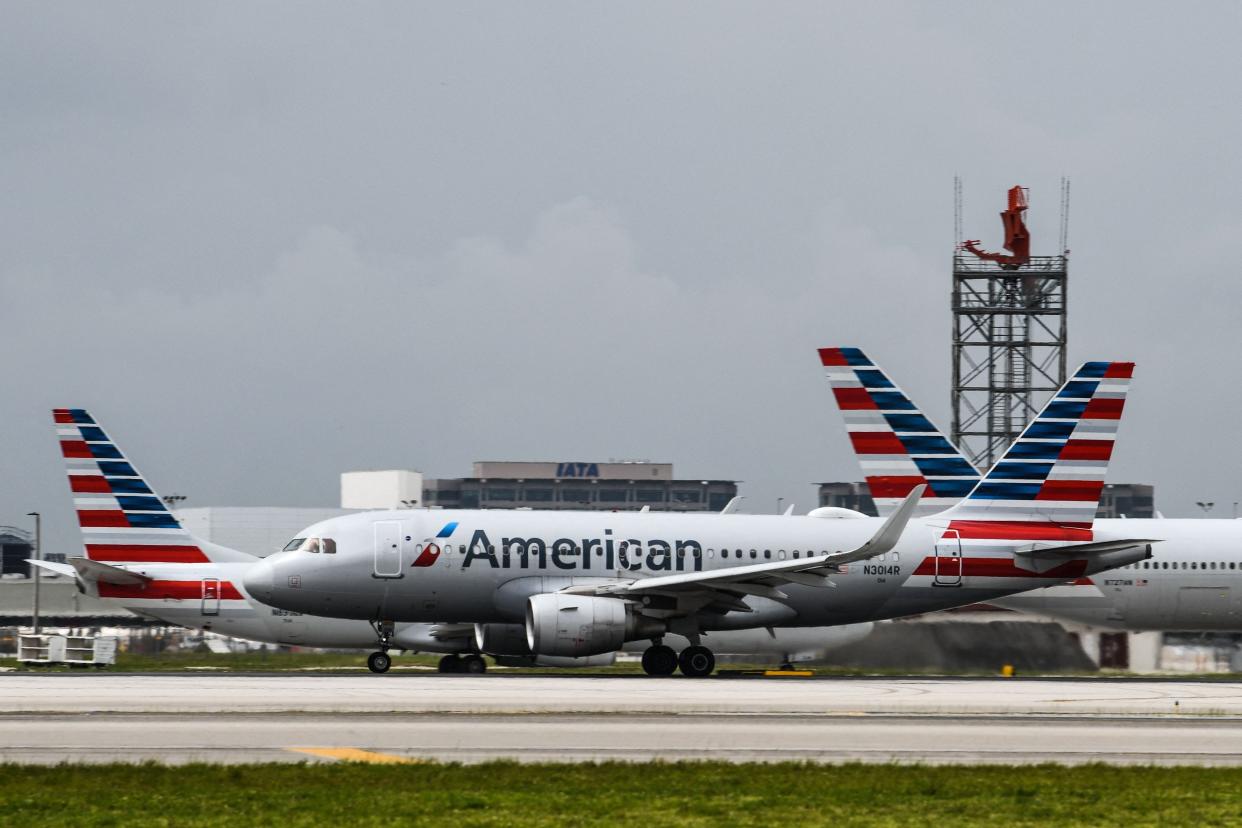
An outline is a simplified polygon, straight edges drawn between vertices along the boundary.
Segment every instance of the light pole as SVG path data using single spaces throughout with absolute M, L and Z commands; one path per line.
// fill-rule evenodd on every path
M 36 636 L 40 631 L 40 611 L 41 567 L 35 564 L 34 569 L 34 586 L 32 620 L 32 631 Z M 34 557 L 35 562 L 42 560 L 41 551 L 41 514 L 35 511 L 26 514 L 35 518 Z
M 782 513 L 782 508 L 784 497 L 777 497 L 777 509 L 776 511 L 778 515 Z

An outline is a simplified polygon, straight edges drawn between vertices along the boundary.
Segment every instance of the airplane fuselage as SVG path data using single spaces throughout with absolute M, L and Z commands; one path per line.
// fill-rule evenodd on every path
M 1194 519 L 1099 519 L 1095 524 L 1102 532 L 1131 532 L 1165 540 L 1152 546 L 1153 558 L 1063 584 L 991 601 L 998 606 L 1045 615 L 1052 618 L 1117 629 L 1172 631 L 1242 631 L 1242 521 Z
M 609 584 L 643 578 L 825 556 L 862 545 L 878 530 L 880 520 L 746 515 L 687 515 L 662 513 L 415 510 L 355 514 L 308 527 L 307 536 L 333 539 L 334 554 L 290 550 L 268 557 L 245 582 L 259 600 L 286 609 L 364 620 L 522 623 L 528 597 L 573 587 Z M 1124 562 L 1108 556 L 1065 560 L 1037 570 L 1017 567 L 1009 549 L 938 544 L 946 522 L 933 519 L 912 520 L 893 552 L 849 565 L 831 577 L 837 588 L 783 584 L 778 595 L 746 594 L 747 611 L 698 614 L 703 630 L 769 626 L 821 626 L 884 619 L 977 602 L 1101 571 L 1106 561 Z M 694 596 L 651 595 L 644 612 L 695 613 Z

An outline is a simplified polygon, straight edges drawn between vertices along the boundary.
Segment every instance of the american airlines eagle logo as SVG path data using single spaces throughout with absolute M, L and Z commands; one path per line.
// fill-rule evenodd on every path
M 435 564 L 441 552 L 441 546 L 433 541 L 428 541 L 411 565 L 413 567 L 429 567 Z M 454 521 L 446 524 L 435 536 L 435 540 L 443 540 L 449 538 L 458 526 L 458 522 Z

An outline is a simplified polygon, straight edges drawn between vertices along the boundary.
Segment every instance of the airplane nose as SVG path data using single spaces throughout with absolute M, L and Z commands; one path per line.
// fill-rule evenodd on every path
M 272 563 L 264 559 L 256 562 L 248 567 L 243 578 L 243 585 L 247 592 L 265 603 L 271 599 L 274 591 L 274 569 Z

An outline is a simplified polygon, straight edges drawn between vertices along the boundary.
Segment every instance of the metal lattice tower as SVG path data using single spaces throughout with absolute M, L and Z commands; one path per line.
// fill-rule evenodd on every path
M 953 260 L 953 344 L 952 437 L 976 468 L 989 469 L 1024 429 L 1049 397 L 1064 383 L 1067 375 L 1067 255 L 1029 257 L 1019 266 L 981 259 L 959 245 Z M 1068 182 L 1062 182 L 1062 247 L 1064 251 L 1064 224 L 1067 213 Z M 960 184 L 954 190 L 960 200 Z

